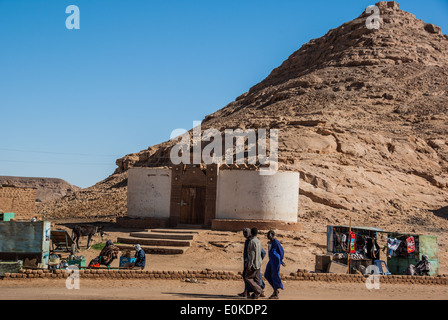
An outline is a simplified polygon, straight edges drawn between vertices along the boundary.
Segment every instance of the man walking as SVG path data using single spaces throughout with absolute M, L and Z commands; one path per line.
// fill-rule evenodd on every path
M 285 263 L 283 261 L 284 251 L 279 241 L 275 237 L 275 232 L 271 230 L 268 232 L 267 236 L 269 240 L 268 245 L 268 251 L 269 261 L 266 267 L 264 276 L 274 290 L 273 294 L 268 299 L 279 299 L 279 290 L 282 289 L 283 291 L 283 286 L 280 275 L 280 267 L 281 265 L 285 266 Z
M 252 237 L 251 229 L 247 228 L 243 229 L 243 235 L 245 238 L 243 254 L 243 269 L 242 276 L 244 280 L 244 291 L 241 293 L 237 296 L 244 297 L 248 298 L 253 291 L 253 290 L 249 283 L 247 282 L 246 278 L 246 274 L 248 263 L 248 245 Z M 264 295 L 264 291 L 265 285 L 261 276 L 261 270 L 259 270 L 260 272 L 260 286 L 262 289 L 261 297 L 265 296 Z M 265 250 L 262 247 L 261 252 L 261 256 L 263 260 L 266 254 Z
M 249 296 L 250 288 L 249 284 L 246 280 L 246 276 L 248 257 L 248 253 L 247 248 L 248 250 L 248 245 L 252 237 L 251 234 L 251 230 L 248 228 L 244 228 L 243 231 L 243 235 L 245 238 L 243 254 L 243 270 L 242 275 L 244 282 L 244 290 L 242 293 L 238 294 L 240 297 L 245 297 Z
M 262 245 L 260 241 L 257 236 L 258 232 L 257 228 L 252 228 L 251 231 L 252 238 L 250 240 L 248 244 L 247 251 L 247 256 L 248 258 L 245 279 L 253 291 L 251 298 L 254 299 L 258 299 L 263 291 L 260 285 L 261 275 L 260 270 L 262 262 L 262 258 L 261 254 L 262 250 Z

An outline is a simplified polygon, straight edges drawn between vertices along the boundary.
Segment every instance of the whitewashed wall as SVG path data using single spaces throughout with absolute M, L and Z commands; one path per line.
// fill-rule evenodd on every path
M 149 168 L 131 168 L 128 173 L 127 206 L 127 213 L 128 217 L 137 218 L 170 218 L 171 181 L 171 169 Z
M 297 222 L 299 200 L 299 173 L 286 171 L 282 172 L 280 171 L 273 175 L 260 175 L 258 171 L 242 170 L 220 170 L 218 178 L 217 213 L 215 218 L 220 219 L 265 220 L 272 220 L 290 222 Z

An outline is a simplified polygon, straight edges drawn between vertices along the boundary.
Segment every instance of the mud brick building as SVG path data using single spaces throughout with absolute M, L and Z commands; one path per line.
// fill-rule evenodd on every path
M 15 220 L 26 220 L 30 219 L 35 215 L 36 211 L 36 188 L 22 188 L 11 185 L 0 185 L 0 212 L 15 212 Z
M 186 226 L 205 226 L 215 230 L 241 231 L 244 226 L 255 226 L 262 229 L 300 230 L 302 225 L 298 221 L 299 172 L 289 171 L 280 171 L 273 175 L 260 175 L 259 171 L 250 169 L 242 170 L 225 165 L 204 165 L 198 166 L 181 164 L 163 168 L 140 167 L 130 169 L 128 175 L 127 204 L 127 217 L 116 219 L 119 224 L 131 227 L 143 227 L 148 228 Z

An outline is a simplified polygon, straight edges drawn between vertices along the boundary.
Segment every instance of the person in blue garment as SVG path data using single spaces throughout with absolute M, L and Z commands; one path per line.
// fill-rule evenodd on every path
M 133 267 L 144 269 L 145 269 L 146 260 L 145 253 L 145 252 L 138 243 L 134 247 L 136 251 L 135 257 L 136 259 L 133 265 Z
M 274 290 L 273 294 L 268 299 L 279 299 L 279 289 L 284 290 L 280 275 L 280 266 L 286 266 L 284 262 L 283 263 L 284 252 L 283 248 L 280 243 L 275 237 L 275 232 L 272 230 L 270 230 L 267 235 L 268 240 L 269 238 L 268 247 L 268 254 L 269 260 L 265 272 L 264 276 Z

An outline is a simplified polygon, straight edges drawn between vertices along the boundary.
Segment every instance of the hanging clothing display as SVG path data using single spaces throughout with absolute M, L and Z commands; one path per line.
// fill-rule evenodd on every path
M 415 241 L 413 236 L 411 236 L 407 238 L 406 241 L 408 253 L 411 253 L 415 251 Z
M 387 240 L 387 256 L 390 257 L 394 256 L 401 243 L 401 240 L 399 240 L 395 239 L 389 238 Z
M 366 246 L 364 250 L 366 257 L 373 260 L 379 260 L 380 256 L 380 249 L 376 239 L 372 238 L 367 238 L 367 241 Z
M 349 232 L 349 251 L 350 253 L 354 253 L 356 252 L 355 248 L 355 244 L 356 236 L 354 232 Z

